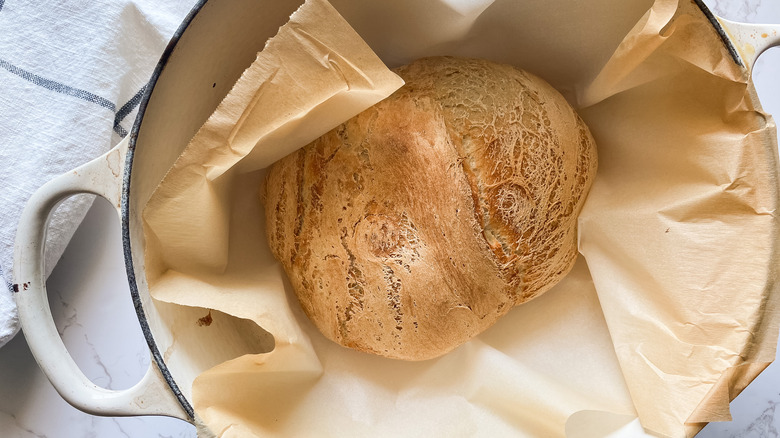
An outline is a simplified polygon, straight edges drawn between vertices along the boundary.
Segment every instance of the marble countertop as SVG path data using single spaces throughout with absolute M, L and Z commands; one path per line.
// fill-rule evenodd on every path
M 67 347 L 86 375 L 98 385 L 111 389 L 129 388 L 141 378 L 149 365 L 150 357 L 131 302 L 121 249 L 120 226 L 113 208 L 99 199 L 89 212 L 48 282 L 51 310 L 60 333 Z M 37 366 L 22 336 L 18 336 L 0 350 L 0 433 L 4 438 L 59 437 L 141 437 L 180 438 L 197 436 L 194 427 L 186 422 L 165 417 L 125 418 L 94 417 L 72 408 L 56 392 Z M 706 438 L 721 437 L 780 437 L 780 364 L 774 363 L 731 403 L 733 422 L 711 423 L 697 436 Z M 780 2 L 776 0 L 704 0 L 717 15 L 734 21 L 780 23 Z M 754 81 L 765 110 L 778 116 L 780 111 L 780 48 L 769 51 L 760 58 L 754 70 Z

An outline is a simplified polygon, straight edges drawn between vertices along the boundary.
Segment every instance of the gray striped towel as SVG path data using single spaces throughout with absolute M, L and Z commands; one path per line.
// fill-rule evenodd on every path
M 17 0 L 0 0 L 0 271 L 5 287 L 0 287 L 0 347 L 18 332 L 18 321 L 10 284 L 15 230 L 23 207 L 33 192 L 48 180 L 99 155 L 118 143 L 130 129 L 149 78 L 168 41 L 196 0 L 174 0 L 162 2 L 150 0 L 58 0 L 44 2 Z M 92 202 L 90 196 L 73 197 L 61 206 L 50 224 L 46 257 L 47 274 L 51 271 Z

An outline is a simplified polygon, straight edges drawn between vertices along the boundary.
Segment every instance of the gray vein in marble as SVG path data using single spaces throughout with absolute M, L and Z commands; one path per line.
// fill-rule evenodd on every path
M 758 7 L 760 0 L 712 0 L 712 6 L 713 12 L 722 17 L 735 21 L 739 21 L 754 22 L 756 19 Z
M 774 425 L 774 418 L 777 407 L 780 403 L 773 401 L 769 401 L 769 407 L 762 412 L 757 419 L 752 422 L 745 430 L 734 434 L 731 438 L 776 438 L 780 437 L 780 433 Z
M 97 438 L 97 433 L 96 431 L 98 427 L 95 417 L 89 417 L 90 426 L 89 429 L 88 434 L 83 438 Z
M 71 307 L 69 303 L 65 301 L 60 291 L 55 292 L 56 297 L 59 302 L 62 318 L 57 318 L 58 332 L 61 337 L 64 337 L 67 330 L 73 326 L 83 328 L 82 324 L 78 322 L 78 313 L 75 308 Z
M 94 379 L 92 379 L 94 383 L 99 384 L 97 380 L 103 377 L 107 378 L 107 384 L 103 385 L 104 388 L 109 389 L 113 389 L 113 379 L 108 369 L 103 362 L 98 353 L 93 343 L 91 343 L 86 333 L 83 336 L 86 344 L 89 348 L 91 352 L 92 358 L 95 364 L 102 369 L 104 376 L 100 376 L 99 376 Z
M 24 431 L 29 433 L 34 436 L 40 438 L 46 438 L 48 437 L 44 434 L 39 434 L 34 431 L 23 426 L 18 420 L 15 415 L 12 414 L 8 415 L 12 418 L 17 427 Z
M 132 438 L 123 428 L 119 421 L 118 422 L 116 418 L 110 418 L 110 419 L 116 426 L 121 434 L 128 438 Z

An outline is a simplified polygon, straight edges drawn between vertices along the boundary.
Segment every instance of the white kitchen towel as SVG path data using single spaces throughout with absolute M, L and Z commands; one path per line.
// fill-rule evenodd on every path
M 48 180 L 96 157 L 118 143 L 128 132 L 134 121 L 138 106 L 154 68 L 168 41 L 197 0 L 61 0 L 45 1 L 23 0 L 0 0 L 0 274 L 4 282 L 0 290 L 0 347 L 10 340 L 19 329 L 11 284 L 11 276 L 15 231 L 23 207 L 33 192 Z M 46 272 L 50 273 L 91 203 L 91 197 L 82 196 L 73 198 L 62 205 L 50 224 L 46 253 Z

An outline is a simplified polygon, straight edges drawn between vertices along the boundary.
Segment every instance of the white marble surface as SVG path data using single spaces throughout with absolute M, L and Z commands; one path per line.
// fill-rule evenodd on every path
M 118 219 L 108 203 L 100 201 L 94 205 L 49 281 L 50 303 L 56 323 L 66 345 L 85 374 L 97 384 L 112 389 L 128 388 L 139 380 L 149 363 L 150 358 L 131 303 L 122 259 Z M 95 417 L 76 410 L 62 400 L 37 367 L 22 336 L 18 336 L 0 351 L 0 436 L 5 438 L 138 437 L 195 437 L 194 427 L 182 421 L 166 418 L 111 418 Z M 707 438 L 722 437 L 780 437 L 780 363 L 772 365 L 749 386 L 732 404 L 733 422 L 709 424 L 698 436 Z M 735 21 L 780 23 L 780 0 L 704 0 L 716 14 Z M 766 110 L 780 116 L 780 48 L 768 52 L 759 60 L 754 73 L 756 87 Z
M 133 307 L 126 278 L 122 253 L 119 220 L 112 206 L 100 198 L 92 207 L 48 281 L 49 299 L 53 317 L 66 346 L 86 376 L 98 385 L 111 389 L 130 388 L 143 376 L 150 362 L 150 356 Z M 183 421 L 165 417 L 113 418 L 91 416 L 72 407 L 60 397 L 39 369 L 28 348 L 23 336 L 18 336 L 0 350 L 0 438 L 75 438 L 132 437 L 188 438 L 196 436 L 194 427 Z

